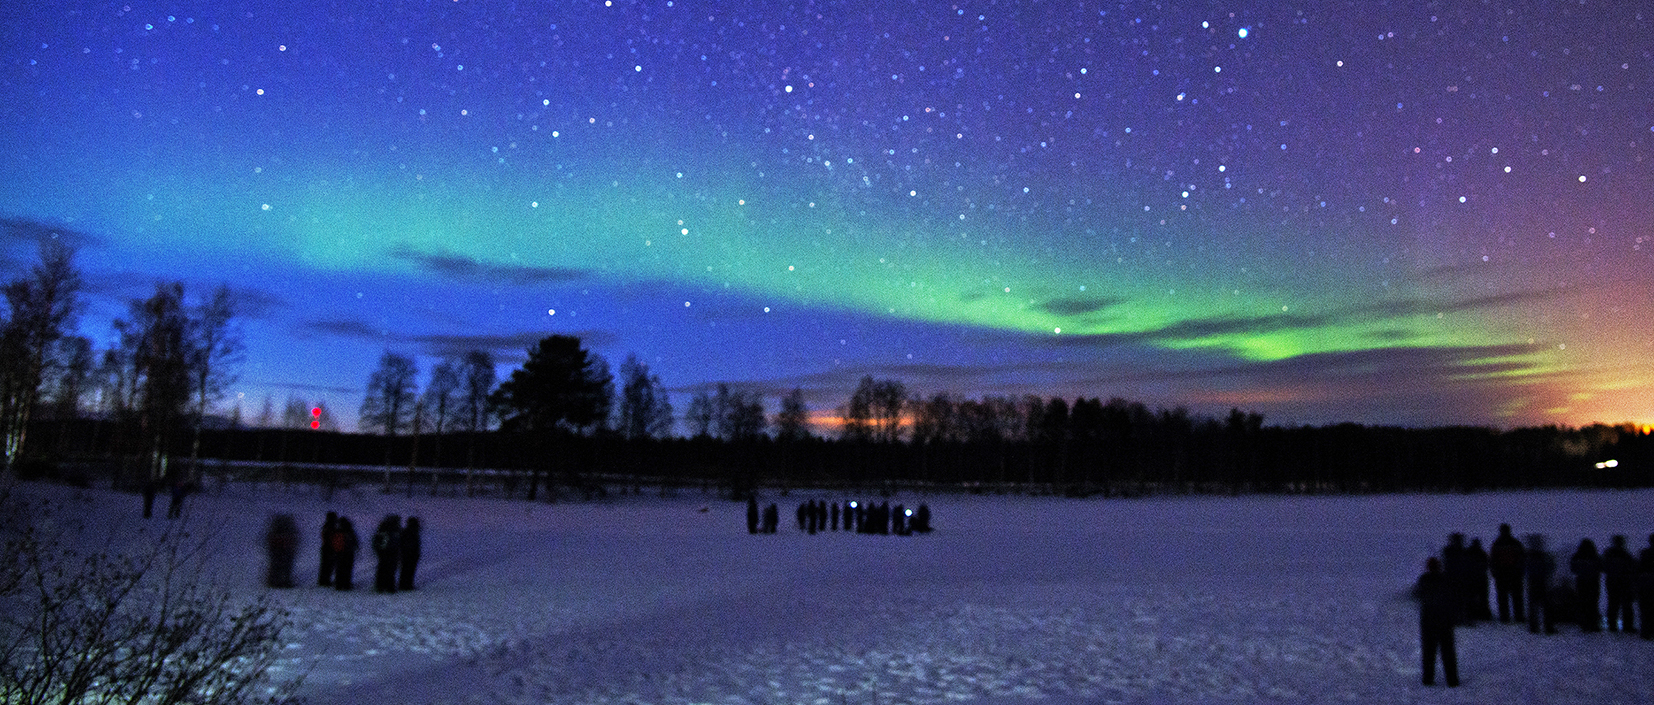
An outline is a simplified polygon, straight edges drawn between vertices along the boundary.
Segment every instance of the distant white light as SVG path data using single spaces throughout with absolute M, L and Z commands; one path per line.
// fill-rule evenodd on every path
M 272 210 L 271 209 L 271 205 L 267 203 L 261 205 L 261 210 L 266 211 Z
M 1579 182 L 1583 182 L 1582 183 L 1587 181 L 1587 179 L 1586 175 L 1580 175 L 1578 178 Z
M 1238 38 L 1244 39 L 1248 37 L 1249 33 L 1249 28 L 1240 28 L 1238 31 Z
M 555 309 L 548 309 L 548 316 L 555 315 Z

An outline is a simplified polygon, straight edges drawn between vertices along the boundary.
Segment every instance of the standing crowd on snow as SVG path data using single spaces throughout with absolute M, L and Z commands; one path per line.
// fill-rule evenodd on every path
M 1602 631 L 1638 634 L 1645 640 L 1654 640 L 1654 536 L 1634 558 L 1623 535 L 1612 536 L 1609 547 L 1599 552 L 1593 539 L 1583 538 L 1564 566 L 1574 579 L 1558 578 L 1558 560 L 1549 552 L 1544 535 L 1530 534 L 1518 541 L 1508 524 L 1500 524 L 1498 537 L 1486 549 L 1477 537 L 1466 546 L 1464 533 L 1453 533 L 1438 557 L 1430 557 L 1413 590 L 1420 603 L 1420 634 L 1424 685 L 1433 685 L 1438 651 L 1448 687 L 1459 685 L 1453 628 L 1494 620 L 1495 609 L 1500 623 L 1526 623 L 1531 633 L 1557 634 L 1558 624 L 1572 623 L 1588 634 Z M 1490 607 L 1489 577 L 1493 586 L 1494 607 Z M 1605 592 L 1607 612 L 1601 611 Z
M 376 560 L 374 587 L 376 592 L 389 593 L 414 589 L 416 572 L 422 549 L 421 524 L 419 517 L 408 517 L 405 524 L 401 516 L 385 515 L 369 541 Z M 356 557 L 360 547 L 360 538 L 350 518 L 328 511 L 320 533 L 318 586 L 344 591 L 353 590 Z M 274 588 L 294 588 L 293 567 L 299 542 L 299 531 L 294 517 L 289 514 L 272 515 L 266 534 L 268 565 L 265 584 Z
M 931 531 L 931 513 L 927 504 L 922 503 L 915 509 L 908 509 L 901 504 L 891 507 L 889 503 L 864 503 L 856 501 L 832 502 L 817 499 L 805 501 L 797 506 L 796 517 L 799 530 L 813 535 L 819 532 L 840 531 L 868 534 L 910 536 L 916 533 L 927 533 Z M 747 529 L 750 534 L 776 533 L 778 520 L 778 506 L 772 503 L 760 511 L 756 498 L 749 496 L 746 511 Z

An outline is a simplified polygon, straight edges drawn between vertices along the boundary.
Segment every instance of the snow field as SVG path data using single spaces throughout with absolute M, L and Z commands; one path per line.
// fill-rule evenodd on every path
M 1531 636 L 1524 628 L 1496 623 L 1458 630 L 1462 688 L 1420 686 L 1416 610 L 1406 591 L 1451 530 L 1490 542 L 1502 520 L 1522 533 L 1544 532 L 1561 558 L 1587 535 L 1601 545 L 1620 532 L 1638 549 L 1654 529 L 1654 491 L 1563 492 L 1355 497 L 1206 497 L 1123 500 L 901 495 L 891 502 L 931 504 L 938 532 L 927 536 L 806 535 L 784 522 L 779 535 L 746 535 L 743 505 L 690 492 L 680 499 L 626 498 L 604 503 L 531 504 L 521 501 L 340 493 L 331 504 L 307 489 L 231 485 L 222 494 L 191 497 L 191 521 L 219 527 L 224 569 L 240 591 L 262 590 L 259 537 L 269 512 L 292 512 L 304 532 L 297 572 L 304 587 L 279 593 L 296 617 L 284 670 L 309 672 L 304 693 L 313 703 L 727 703 L 731 704 L 1052 703 L 1654 703 L 1654 643 L 1614 633 Z M 426 528 L 418 591 L 393 595 L 371 593 L 372 553 L 360 554 L 351 594 L 315 587 L 316 532 L 329 509 L 351 516 L 364 536 L 384 513 L 421 516 Z M 137 497 L 93 492 L 113 521 L 137 521 Z M 763 497 L 781 504 L 783 519 L 803 499 L 870 499 L 820 492 Z

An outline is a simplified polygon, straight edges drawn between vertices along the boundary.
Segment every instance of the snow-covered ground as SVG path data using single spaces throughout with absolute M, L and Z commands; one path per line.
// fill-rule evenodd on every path
M 190 522 L 221 527 L 223 562 L 244 592 L 262 591 L 259 537 L 270 512 L 293 512 L 304 530 L 299 572 L 305 587 L 279 593 L 296 618 L 283 671 L 309 670 L 303 694 L 318 705 L 370 703 L 769 703 L 840 705 L 965 702 L 1008 703 L 1654 703 L 1654 642 L 1610 633 L 1537 636 L 1516 625 L 1485 625 L 1458 630 L 1462 688 L 1421 687 L 1416 609 L 1406 593 L 1424 563 L 1455 529 L 1490 542 L 1500 522 L 1549 536 L 1554 550 L 1566 554 L 1585 536 L 1604 546 L 1612 534 L 1626 534 L 1636 550 L 1654 528 L 1654 491 L 1554 492 L 1356 497 L 1161 498 L 1124 500 L 898 495 L 891 502 L 930 502 L 937 531 L 927 536 L 806 535 L 792 524 L 794 506 L 805 498 L 849 499 L 836 493 L 802 492 L 778 498 L 783 521 L 779 535 L 747 535 L 743 505 L 689 491 L 677 498 L 621 497 L 598 503 L 546 503 L 344 492 L 325 502 L 312 488 L 234 485 L 190 499 Z M 314 587 L 319 526 L 327 509 L 352 517 L 365 540 L 382 514 L 420 515 L 426 527 L 418 590 L 394 595 L 373 594 L 371 553 L 358 561 L 355 593 Z M 94 505 L 113 522 L 137 521 L 138 498 L 92 491 Z

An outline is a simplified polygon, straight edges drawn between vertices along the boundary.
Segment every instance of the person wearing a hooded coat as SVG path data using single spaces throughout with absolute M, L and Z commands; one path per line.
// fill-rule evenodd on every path
M 1519 623 L 1525 621 L 1523 599 L 1524 549 L 1520 541 L 1513 536 L 1509 524 L 1500 524 L 1499 535 L 1492 544 L 1489 556 L 1489 566 L 1493 579 L 1500 623 L 1508 623 L 1513 612 L 1515 621 Z
M 1447 687 L 1457 687 L 1460 683 L 1457 665 L 1454 627 L 1460 604 L 1447 574 L 1443 572 L 1440 561 L 1434 557 L 1427 559 L 1426 570 L 1418 579 L 1415 586 L 1415 594 L 1420 604 L 1420 624 L 1422 683 L 1427 686 L 1434 685 L 1438 650 Z
M 1607 604 L 1606 625 L 1610 632 L 1624 631 L 1629 633 L 1635 630 L 1634 604 L 1636 569 L 1636 561 L 1628 550 L 1625 535 L 1614 535 L 1611 540 L 1611 546 L 1602 552 L 1602 561 Z
M 1569 561 L 1570 571 L 1575 575 L 1575 591 L 1577 602 L 1576 613 L 1581 629 L 1586 632 L 1597 632 L 1601 630 L 1600 602 L 1602 568 L 1602 560 L 1593 541 L 1585 537 Z
M 330 538 L 334 560 L 333 586 L 340 591 L 349 591 L 353 589 L 353 574 L 356 555 L 359 548 L 359 538 L 350 519 L 342 516 L 338 518 L 335 530 Z
M 328 511 L 321 530 L 320 553 L 320 562 L 318 578 L 318 586 L 327 587 L 332 585 L 335 562 L 332 537 L 337 528 L 338 516 L 336 512 Z
M 747 504 L 746 513 L 747 531 L 751 534 L 758 534 L 759 510 L 755 496 L 749 495 Z
M 1545 549 L 1544 537 L 1539 534 L 1532 534 L 1527 537 L 1527 549 L 1524 559 L 1527 581 L 1528 603 L 1528 624 L 1530 633 L 1539 633 L 1543 621 L 1546 633 L 1555 634 L 1555 616 L 1548 607 L 1551 581 L 1555 571 L 1555 560 Z
M 397 565 L 400 553 L 400 517 L 388 514 L 381 522 L 372 538 L 372 546 L 377 562 L 375 574 L 375 591 L 383 593 L 394 593 L 396 589 L 396 577 Z
M 421 555 L 421 523 L 419 517 L 409 517 L 400 534 L 399 576 L 397 582 L 397 590 L 413 590 L 415 574 Z

